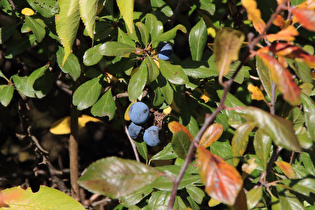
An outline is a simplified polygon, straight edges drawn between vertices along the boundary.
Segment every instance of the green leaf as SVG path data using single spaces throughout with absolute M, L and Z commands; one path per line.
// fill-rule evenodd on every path
M 232 61 L 234 61 L 238 59 L 239 55 L 239 51 L 243 41 L 244 41 L 244 35 L 241 31 L 235 30 L 231 28 L 224 28 L 218 32 L 215 38 L 214 43 L 214 52 L 216 65 L 218 69 L 219 73 L 219 80 L 221 84 L 222 82 L 222 77 L 228 74 L 230 70 L 229 68 Z
M 187 31 L 185 27 L 182 25 L 180 24 L 176 26 L 170 30 L 161 34 L 155 38 L 155 39 L 151 41 L 154 42 L 163 42 L 168 41 L 174 39 L 178 30 L 182 31 L 183 33 L 187 33 Z
M 212 1 L 204 0 L 200 0 L 200 9 L 205 10 L 211 15 L 214 15 L 215 11 L 215 5 Z
M 304 152 L 300 154 L 301 158 L 301 159 L 305 168 L 307 172 L 313 176 L 315 176 L 315 168 L 313 160 L 314 158 L 311 157 L 310 154 L 309 154 L 305 152 Z
M 56 0 L 27 0 L 27 1 L 32 8 L 36 11 L 40 13 L 43 17 L 48 18 L 49 18 L 55 15 L 59 10 L 58 5 Z
M 289 190 L 286 190 L 278 185 L 276 187 L 279 194 L 280 209 L 293 210 L 304 210 L 304 208 L 303 206 L 297 198 L 296 196 L 289 192 Z
M 46 65 L 37 69 L 30 74 L 28 78 L 29 83 L 32 84 L 32 87 L 37 98 L 42 98 L 47 95 L 53 84 L 53 81 L 51 75 L 47 70 L 49 66 L 49 64 L 46 64 Z
M 313 100 L 309 97 L 307 97 L 303 92 L 301 95 L 301 101 L 303 105 L 304 115 L 305 119 L 305 123 L 307 127 L 308 133 L 312 140 L 315 141 L 315 104 Z
M 256 155 L 257 155 L 261 162 L 263 167 L 263 170 L 266 171 L 269 158 L 272 149 L 271 146 L 272 142 L 271 138 L 267 135 L 263 134 L 263 132 L 259 129 L 255 132 L 254 143 L 254 147 Z
M 189 186 L 187 186 L 186 189 L 190 197 L 192 197 L 195 202 L 199 204 L 201 204 L 202 201 L 205 196 L 205 192 L 201 189 L 193 185 Z
M 119 28 L 118 29 L 118 36 L 117 41 L 121 43 L 122 43 L 132 46 L 132 47 L 136 47 L 135 43 L 132 39 L 131 37 L 130 37 L 123 31 Z
M 310 178 L 296 179 L 289 179 L 283 180 L 280 182 L 287 186 L 294 190 L 294 191 L 299 193 L 303 195 L 308 197 L 312 197 L 315 193 L 315 178 L 313 177 L 308 177 Z
M 91 109 L 91 113 L 95 116 L 101 117 L 108 116 L 109 120 L 112 120 L 114 116 L 116 108 L 115 102 L 110 88 L 92 107 Z
M 233 156 L 237 158 L 234 158 L 233 160 L 234 166 L 237 166 L 239 162 L 240 159 L 238 158 L 237 157 L 243 156 L 244 153 L 247 147 L 250 132 L 255 128 L 255 123 L 251 122 L 247 122 L 238 127 L 232 139 L 232 143 L 231 144 L 232 146 Z
M 178 131 L 173 134 L 172 141 L 172 147 L 174 151 L 180 158 L 185 159 L 189 149 L 191 143 L 190 138 L 186 133 L 182 131 Z
M 251 68 L 247 66 L 242 66 L 238 73 L 234 79 L 234 82 L 236 82 L 240 84 L 242 84 L 244 80 L 244 78 L 249 78 L 249 70 L 251 70 Z M 237 62 L 233 62 L 230 66 L 230 70 L 228 74 L 224 76 L 229 79 L 233 76 L 233 75 L 237 68 L 240 63 L 240 61 L 235 61 Z
M 146 56 L 146 57 L 143 62 L 147 65 L 148 73 L 148 83 L 150 83 L 156 80 L 160 73 L 159 69 L 154 61 L 150 56 Z
M 0 101 L 3 106 L 6 107 L 8 106 L 12 99 L 14 91 L 14 87 L 11 85 L 1 85 L 0 88 Z
M 122 159 L 115 157 L 109 157 L 97 161 L 90 165 L 86 170 L 84 174 L 80 177 L 78 181 L 79 185 L 90 191 L 94 193 L 98 193 L 115 199 L 130 195 L 134 192 L 151 183 L 158 178 L 160 173 L 155 169 L 146 165 L 137 162 L 133 160 Z
M 91 66 L 97 64 L 103 57 L 104 56 L 100 54 L 99 49 L 99 47 L 103 44 L 99 44 L 95 46 L 91 48 L 90 48 L 86 51 L 85 52 L 83 56 L 83 63 L 87 66 Z
M 252 188 L 246 195 L 248 208 L 251 209 L 253 209 L 262 198 L 262 187 L 260 186 L 256 188 Z
M 56 27 L 56 31 L 60 39 L 65 51 L 65 54 L 62 63 L 62 67 L 70 54 L 72 50 L 72 46 L 75 40 L 79 25 L 80 20 L 79 1 L 80 0 L 58 0 L 58 4 L 60 9 L 60 11 L 55 17 Z
M 123 17 L 125 22 L 128 27 L 132 35 L 133 31 L 133 14 L 134 4 L 134 0 L 117 0 L 117 4 L 121 14 L 122 14 Z
M 69 74 L 73 79 L 75 81 L 77 80 L 81 73 L 81 69 L 79 61 L 77 57 L 72 53 L 70 53 L 68 57 L 64 63 L 64 48 L 60 46 L 56 54 L 57 60 L 59 66 L 62 71 Z
M 207 28 L 205 23 L 202 18 L 191 30 L 189 36 L 189 44 L 192 57 L 192 60 L 199 61 L 201 60 L 203 54 L 204 48 L 206 44 L 207 38 Z
M 169 143 L 162 149 L 164 150 L 162 150 L 153 156 L 150 160 L 150 161 L 155 160 L 169 160 L 174 159 L 178 157 L 176 153 L 173 150 L 172 145 L 173 144 Z
M 142 63 L 137 71 L 132 76 L 128 85 L 128 96 L 130 101 L 133 101 L 137 99 L 142 93 L 146 83 L 147 79 L 147 68 L 145 64 L 143 63 Z
M 291 121 L 282 118 L 277 116 L 272 115 L 258 108 L 254 107 L 247 106 L 241 110 L 246 116 L 247 119 L 255 123 L 257 127 L 261 129 L 264 133 L 272 138 L 275 144 L 283 147 L 289 150 L 298 151 L 302 151 L 297 138 Z
M 12 76 L 13 82 L 17 90 L 24 95 L 28 97 L 35 97 L 35 95 L 34 91 L 32 87 L 32 84 L 29 83 L 28 78 L 27 76 L 21 77 L 20 78 L 17 74 Z
M 173 14 L 173 12 L 170 6 L 169 6 L 162 0 L 150 0 L 151 6 L 154 10 L 154 8 L 160 10 L 168 17 L 171 17 Z
M 153 188 L 149 185 L 147 185 L 142 188 L 138 190 L 127 196 L 123 197 L 122 196 L 121 203 L 122 205 L 127 208 L 135 205 L 141 201 L 144 198 L 150 194 L 153 190 Z
M 296 64 L 296 68 L 293 68 L 298 76 L 303 82 L 308 83 L 312 83 L 312 77 L 310 77 L 311 71 L 311 70 L 309 66 L 303 62 L 298 62 L 297 60 Z
M 212 144 L 211 145 L 210 150 L 212 154 L 220 156 L 222 158 L 227 162 L 232 165 L 233 165 L 233 155 L 232 148 L 229 141 L 227 140 L 223 141 L 217 141 Z
M 94 40 L 94 29 L 95 21 L 98 5 L 99 0 L 79 0 L 79 2 L 81 18 L 85 26 L 85 28 L 87 31 L 92 40 Z
M 267 94 L 270 99 L 272 96 L 271 90 L 272 84 L 271 86 L 272 82 L 269 68 L 268 67 L 262 60 L 259 56 L 256 56 L 256 67 L 258 75 Z
M 190 81 L 189 80 L 187 76 L 183 70 L 181 66 L 177 65 L 173 65 L 166 61 L 159 59 L 158 60 L 160 64 L 160 70 L 163 76 L 170 82 L 174 84 L 178 84 L 178 85 L 182 84 L 186 84 Z
M 84 210 L 85 208 L 77 201 L 71 197 L 64 193 L 56 189 L 51 188 L 44 186 L 40 186 L 39 191 L 35 193 L 33 193 L 30 187 L 25 190 L 20 187 L 15 187 L 7 189 L 1 191 L 3 198 L 7 198 L 8 200 L 4 199 L 3 202 L 9 206 L 9 209 L 52 209 L 52 207 L 55 209 L 69 209 Z
M 45 28 L 45 24 L 43 20 L 39 19 L 33 19 L 32 17 L 26 16 L 25 17 L 25 22 L 30 29 L 31 29 L 35 36 L 38 43 L 40 43 L 43 39 L 45 36 L 46 32 Z
M 0 27 L 0 35 L 1 33 L 0 40 L 0 44 L 2 44 L 6 42 L 11 36 L 15 30 L 17 28 L 18 24 L 11 24 L 6 26 Z
M 146 160 L 147 163 L 148 160 L 148 152 L 146 143 L 143 141 L 141 143 L 137 141 L 134 141 L 135 145 L 136 143 L 137 150 L 142 157 Z
M 109 56 L 124 56 L 130 53 L 135 50 L 136 50 L 136 47 L 131 46 L 127 44 L 122 43 L 113 41 L 109 41 L 99 46 L 98 52 L 102 55 Z
M 100 95 L 102 87 L 102 84 L 100 83 L 102 75 L 98 76 L 100 77 L 94 78 L 84 83 L 78 87 L 75 91 L 73 95 L 73 103 L 76 107 L 77 105 L 78 110 L 82 110 L 87 108 L 91 106 L 96 102 Z
M 141 40 L 145 47 L 146 46 L 147 46 L 149 42 L 149 32 L 146 26 L 144 26 L 146 25 L 140 22 L 137 22 L 136 25 L 140 32 L 141 38 Z
M 217 69 L 210 66 L 209 68 L 204 66 L 199 66 L 201 67 L 195 68 L 184 67 L 183 69 L 186 75 L 193 78 L 207 78 L 219 76 L 218 75 Z
M 151 37 L 151 40 L 153 40 L 155 39 L 163 33 L 163 26 L 162 22 L 158 21 L 156 17 L 152 14 L 148 13 L 146 16 L 145 25 L 149 32 Z M 156 47 L 155 45 L 154 47 Z

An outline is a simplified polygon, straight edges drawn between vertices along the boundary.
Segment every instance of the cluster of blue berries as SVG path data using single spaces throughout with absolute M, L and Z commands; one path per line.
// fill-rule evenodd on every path
M 159 45 L 157 49 L 158 49 L 158 58 L 159 58 L 166 61 L 166 60 L 170 60 L 170 59 L 172 56 L 173 50 L 171 45 L 167 43 L 159 43 Z
M 159 131 L 158 127 L 153 125 L 154 126 L 148 127 L 145 131 L 142 125 L 148 120 L 149 116 L 149 109 L 147 105 L 145 103 L 141 102 L 137 102 L 133 104 L 129 107 L 129 109 L 128 114 L 131 121 L 132 121 L 128 128 L 128 130 L 129 134 L 132 139 L 136 139 L 141 136 L 143 134 L 143 138 L 143 139 L 147 145 L 151 146 L 155 146 L 159 144 L 160 140 L 159 139 Z M 144 135 L 142 131 L 144 130 L 144 131 Z

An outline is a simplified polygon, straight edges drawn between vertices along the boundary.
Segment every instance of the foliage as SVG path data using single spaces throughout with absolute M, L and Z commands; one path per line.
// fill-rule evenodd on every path
M 93 204 L 93 196 L 100 194 L 120 203 L 116 208 L 147 209 L 202 209 L 215 206 L 248 209 L 273 209 L 277 208 L 304 209 L 314 209 L 315 177 L 314 154 L 315 126 L 314 79 L 315 5 L 312 0 L 272 1 L 266 5 L 263 1 L 247 0 L 230 1 L 182 0 L 174 1 L 152 0 L 148 1 L 118 0 L 29 0 L 25 1 L 1 0 L 0 5 L 0 75 L 1 79 L 0 94 L 1 110 L 5 115 L 1 120 L 0 132 L 4 134 L 1 162 L 9 157 L 14 144 L 29 144 L 28 150 L 36 158 L 30 159 L 34 165 L 45 164 L 52 181 L 44 182 L 37 193 L 17 187 L 21 182 L 0 187 L 5 188 L 0 195 L 1 207 L 23 205 L 39 208 L 55 205 L 59 209 L 79 209 Z M 66 174 L 57 170 L 52 150 L 41 146 L 45 139 L 43 130 L 50 131 L 51 139 L 68 139 L 69 156 L 70 164 L 70 184 L 60 178 Z M 129 108 L 136 100 L 145 103 L 150 109 L 149 119 L 141 123 L 142 128 L 131 139 L 127 127 L 130 123 Z M 105 130 L 102 142 L 108 147 L 115 142 L 120 142 L 115 146 L 125 152 L 103 153 L 95 159 L 94 154 L 104 150 L 93 141 L 94 133 L 89 131 L 91 122 L 101 124 Z M 154 127 L 156 143 L 147 145 L 143 140 L 141 131 Z M 46 124 L 41 126 L 38 109 L 45 110 Z M 73 198 L 81 201 L 82 206 L 69 196 L 59 193 L 71 188 Z M 94 146 L 94 151 L 82 155 L 83 145 Z M 134 155 L 118 157 L 130 150 L 130 143 L 132 147 Z M 21 127 L 9 134 L 10 124 Z M 12 140 L 18 137 L 26 141 L 17 143 Z M 46 196 L 62 200 L 58 204 Z M 78 141 L 85 133 L 87 142 Z M 33 198 L 39 202 L 32 203 Z M 86 204 L 85 199 L 92 203 Z

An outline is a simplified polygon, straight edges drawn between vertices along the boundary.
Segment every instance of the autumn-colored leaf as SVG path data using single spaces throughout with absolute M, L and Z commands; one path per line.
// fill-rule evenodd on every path
M 127 121 L 130 121 L 129 113 L 129 109 L 132 104 L 136 102 L 136 100 L 131 103 L 129 105 L 126 110 L 124 115 L 124 119 Z
M 250 175 L 258 166 L 257 162 L 256 164 L 255 162 L 255 158 L 253 158 L 248 160 L 247 159 L 247 163 L 244 163 L 242 166 L 242 170 L 246 175 Z
M 222 85 L 222 77 L 228 74 L 230 70 L 230 64 L 234 61 L 238 59 L 239 55 L 239 51 L 243 41 L 244 41 L 244 35 L 241 31 L 235 30 L 231 28 L 224 28 L 218 32 L 215 38 L 214 43 L 214 51 L 215 61 L 219 74 L 219 80 Z
M 278 41 L 293 41 L 295 40 L 295 36 L 298 36 L 299 34 L 297 30 L 296 30 L 294 26 L 291 25 L 284 29 L 283 29 L 279 32 L 275 34 L 270 34 L 266 35 L 267 39 L 271 42 Z
M 275 163 L 282 171 L 289 179 L 293 179 L 296 178 L 296 175 L 292 166 L 288 163 L 284 161 L 275 161 Z
M 261 18 L 261 12 L 258 8 L 257 10 L 257 4 L 255 0 L 242 0 L 241 2 L 244 8 L 245 8 L 248 15 L 248 20 L 251 21 L 252 21 L 254 27 L 260 34 L 264 31 L 265 27 L 265 23 Z
M 173 134 L 179 131 L 182 131 L 188 135 L 191 140 L 193 140 L 193 137 L 187 128 L 179 123 L 180 122 L 175 121 L 171 121 L 173 122 L 168 123 L 168 127 L 169 129 Z
M 275 19 L 273 20 L 273 24 L 281 28 L 281 29 L 284 28 L 285 24 L 285 20 L 284 19 L 281 15 L 277 15 Z
M 258 52 L 262 52 L 267 53 L 271 52 L 275 54 L 276 55 L 286 57 L 291 59 L 295 59 L 297 61 L 303 62 L 311 68 L 315 68 L 315 57 L 302 49 L 298 46 L 287 43 L 281 42 L 277 42 L 279 43 L 273 43 L 269 46 L 267 46 L 258 50 Z
M 293 20 L 298 22 L 301 26 L 310 31 L 315 32 L 315 10 L 307 8 L 305 9 L 294 8 L 291 10 L 293 15 L 294 15 L 294 19 Z
M 204 133 L 201 138 L 199 144 L 200 145 L 206 148 L 207 147 L 209 147 L 213 142 L 217 141 L 222 134 L 223 130 L 223 126 L 222 125 L 218 123 L 213 123 L 215 124 L 210 125 Z
M 224 203 L 230 205 L 234 204 L 239 192 L 242 188 L 243 182 L 241 177 L 237 170 L 231 165 L 224 161 L 220 156 L 214 155 L 208 150 L 201 146 L 197 146 L 197 167 L 198 165 L 200 175 L 202 180 L 205 185 L 205 189 L 206 193 L 216 200 Z
M 263 94 L 261 90 L 258 87 L 251 84 L 249 84 L 247 88 L 251 93 L 251 99 L 256 100 L 263 100 L 265 99 Z
M 299 105 L 300 103 L 301 90 L 300 89 L 295 82 L 294 79 L 288 70 L 283 67 L 275 58 L 267 54 L 263 53 L 258 53 L 258 55 L 269 68 L 271 73 L 271 77 L 274 82 L 278 85 L 280 91 L 283 95 L 283 98 L 287 101 L 293 106 L 295 105 Z

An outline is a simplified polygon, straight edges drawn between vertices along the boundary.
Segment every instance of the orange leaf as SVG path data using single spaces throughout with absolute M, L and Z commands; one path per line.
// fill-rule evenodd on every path
M 296 59 L 294 60 L 303 62 L 311 68 L 315 68 L 315 58 L 314 56 L 309 54 L 298 46 L 287 43 L 279 42 L 277 43 L 273 43 L 269 46 L 259 49 L 258 52 L 262 52 L 267 53 L 271 52 L 275 54 L 276 55 L 286 57 L 292 59 Z
M 198 145 L 197 150 L 197 167 L 198 165 L 200 175 L 202 180 L 205 185 L 205 189 L 206 193 L 216 200 L 224 203 L 230 205 L 234 204 L 237 196 L 242 187 L 243 183 L 242 179 L 236 168 L 224 161 L 220 156 L 214 155 L 208 150 Z
M 193 137 L 187 128 L 176 121 L 171 121 L 173 122 L 168 123 L 168 127 L 171 132 L 174 133 L 179 132 L 177 131 L 182 131 L 187 134 L 190 138 L 192 141 L 193 139 Z
M 269 68 L 271 73 L 271 77 L 274 82 L 278 85 L 280 91 L 283 95 L 283 98 L 291 104 L 292 106 L 300 104 L 300 99 L 301 91 L 300 89 L 295 82 L 292 76 L 287 69 L 286 69 L 273 57 L 267 54 L 261 53 L 260 54 L 258 49 L 258 55 Z
M 275 161 L 275 163 L 282 171 L 289 179 L 293 179 L 296 178 L 296 175 L 293 168 L 289 163 L 282 161 Z
M 251 99 L 256 100 L 264 100 L 264 96 L 262 92 L 258 87 L 251 84 L 249 84 L 247 88 L 251 93 Z
M 302 26 L 303 27 L 310 31 L 315 32 L 315 10 L 306 8 L 307 9 L 303 9 L 293 8 L 292 11 L 293 16 L 294 14 L 294 19 L 292 20 L 299 22 Z
M 261 34 L 265 28 L 265 23 L 261 18 L 261 12 L 258 8 L 257 10 L 257 4 L 255 0 L 242 0 L 241 2 L 244 8 L 245 8 L 248 15 L 248 20 L 252 21 L 253 24 L 255 29 Z
M 281 28 L 281 29 L 284 28 L 285 24 L 285 20 L 284 19 L 281 15 L 277 15 L 275 19 L 273 20 L 273 24 Z
M 207 129 L 202 136 L 200 141 L 199 144 L 200 145 L 206 148 L 207 147 L 208 147 L 213 143 L 218 140 L 220 136 L 221 136 L 223 131 L 223 127 L 222 125 L 218 123 L 213 123 L 215 124 L 210 125 Z
M 294 26 L 291 25 L 284 29 L 283 29 L 279 32 L 275 34 L 270 34 L 266 35 L 267 39 L 271 42 L 278 40 L 287 41 L 293 41 L 295 40 L 295 36 L 298 36 L 299 34 L 297 30 L 296 30 Z

